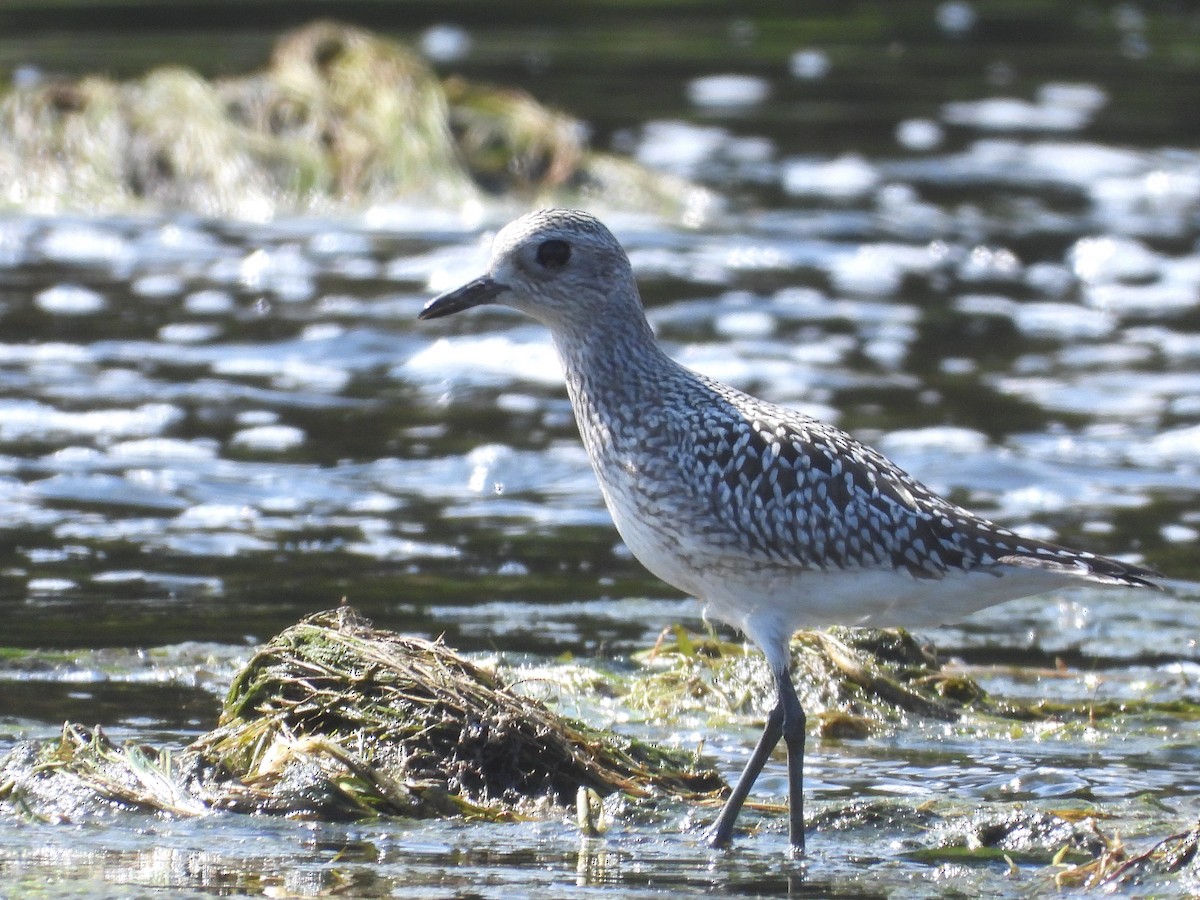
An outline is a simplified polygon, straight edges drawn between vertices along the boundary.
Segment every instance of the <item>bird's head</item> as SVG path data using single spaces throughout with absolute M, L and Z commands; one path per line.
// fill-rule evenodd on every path
M 500 304 L 522 311 L 557 331 L 585 329 L 611 315 L 643 317 L 628 257 L 611 232 L 593 216 L 576 210 L 551 209 L 530 213 L 508 224 L 495 237 L 487 273 L 476 279 L 429 301 L 418 317 L 424 320 L 438 318 L 480 305 Z

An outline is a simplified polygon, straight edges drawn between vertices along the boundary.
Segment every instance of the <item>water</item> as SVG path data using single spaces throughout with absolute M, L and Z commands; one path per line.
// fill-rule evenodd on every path
M 1200 156 L 1195 150 L 1196 60 L 1185 53 L 1192 23 L 1110 11 L 1041 14 L 1042 42 L 1014 38 L 1007 6 L 913 4 L 781 23 L 753 5 L 739 16 L 601 12 L 582 34 L 561 12 L 484 27 L 489 5 L 464 5 L 443 70 L 525 88 L 589 121 L 595 143 L 720 190 L 729 207 L 686 225 L 599 209 L 629 251 L 654 325 L 672 354 L 701 371 L 848 427 L 955 500 L 1032 534 L 1144 561 L 1185 580 L 1200 577 Z M 52 738 L 63 719 L 103 723 L 111 735 L 179 747 L 211 725 L 227 679 L 256 642 L 344 596 L 379 625 L 446 639 L 466 652 L 622 661 L 676 620 L 696 624 L 697 608 L 643 572 L 612 531 L 578 440 L 546 332 L 499 308 L 419 326 L 414 316 L 431 294 L 475 276 L 486 261 L 486 236 L 514 211 L 500 202 L 483 212 L 382 207 L 335 217 L 252 224 L 175 214 L 97 217 L 9 215 L 0 220 L 0 601 L 4 614 L 0 751 L 21 737 Z M 707 854 L 696 840 L 707 813 L 679 810 L 668 825 L 625 820 L 602 842 L 583 840 L 558 812 L 519 826 L 389 823 L 340 826 L 233 819 L 178 822 L 119 816 L 99 830 L 36 825 L 0 840 L 0 872 L 27 894 L 52 871 L 63 894 L 201 888 L 256 895 L 269 891 L 501 895 L 522 884 L 531 895 L 694 893 L 921 896 L 944 888 L 1005 897 L 1048 888 L 1044 872 L 907 860 L 929 825 L 895 817 L 817 828 L 806 864 L 780 864 L 786 839 L 778 814 L 728 856 Z M 971 806 L 1103 802 L 1138 846 L 1197 819 L 1195 723 L 1170 717 L 1105 730 L 952 730 L 919 721 L 860 741 L 815 740 L 808 777 L 813 812 L 834 818 L 857 802 L 914 808 L 935 800 Z M 1008 605 L 927 635 L 1004 697 L 1194 700 L 1196 609 L 1188 599 L 1079 590 Z M 639 724 L 664 741 L 700 739 L 731 774 L 752 743 L 754 721 L 708 734 L 705 722 Z M 96 45 L 79 42 L 0 42 L 0 60 L 55 71 L 87 66 Z M 198 52 L 186 35 L 168 34 L 114 61 L 116 72 Z M 273 35 L 241 31 L 228 59 L 241 62 Z M 757 795 L 782 800 L 782 767 L 767 771 Z M 405 26 L 415 41 L 433 21 Z

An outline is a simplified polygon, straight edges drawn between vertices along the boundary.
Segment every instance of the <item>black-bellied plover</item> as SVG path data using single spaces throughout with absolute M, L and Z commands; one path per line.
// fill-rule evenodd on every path
M 1153 586 L 1158 574 L 1137 566 L 1021 536 L 939 497 L 883 456 L 837 428 L 738 391 L 677 364 L 660 348 L 646 319 L 629 260 L 609 230 L 588 213 L 548 209 L 523 216 L 497 233 L 487 274 L 428 302 L 419 317 L 433 319 L 485 304 L 502 304 L 524 312 L 548 326 L 562 363 L 578 428 L 617 529 L 633 554 L 655 575 L 706 603 L 708 614 L 743 631 L 765 654 L 777 686 L 777 699 L 757 746 L 707 836 L 714 847 L 729 843 L 739 810 L 780 737 L 787 747 L 791 845 L 803 849 L 802 769 L 806 720 L 790 676 L 789 640 L 797 628 L 835 624 L 924 626 L 948 622 L 1010 599 L 1045 592 L 1080 580 L 1135 587 Z

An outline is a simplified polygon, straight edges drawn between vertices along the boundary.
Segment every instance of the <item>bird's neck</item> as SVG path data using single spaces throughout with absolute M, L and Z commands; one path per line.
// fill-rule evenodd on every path
M 659 415 L 669 393 L 679 397 L 679 388 L 687 379 L 686 370 L 668 356 L 659 345 L 640 311 L 635 320 L 628 318 L 607 323 L 594 320 L 583 335 L 555 333 L 555 343 L 563 365 L 568 391 L 581 436 L 594 464 L 603 459 L 621 459 L 638 448 L 626 445 L 641 431 L 636 426 Z
M 580 393 L 601 403 L 608 394 L 622 395 L 640 392 L 640 387 L 647 382 L 653 383 L 663 371 L 672 369 L 675 364 L 660 347 L 649 325 L 639 310 L 636 316 L 621 317 L 613 316 L 597 317 L 574 329 L 555 330 L 554 342 L 562 363 L 573 402 Z

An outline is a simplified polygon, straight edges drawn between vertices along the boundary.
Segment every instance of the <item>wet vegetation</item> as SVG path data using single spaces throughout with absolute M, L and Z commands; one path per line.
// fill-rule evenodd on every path
M 135 744 L 117 748 L 101 731 L 68 723 L 58 741 L 14 749 L 0 766 L 0 796 L 9 812 L 41 821 L 86 821 L 102 803 L 179 815 L 197 815 L 216 810 L 338 820 L 383 815 L 423 818 L 453 815 L 494 821 L 512 817 L 537 800 L 571 804 L 582 790 L 604 795 L 619 792 L 632 798 L 671 795 L 695 799 L 721 792 L 724 784 L 714 771 L 698 769 L 692 756 L 567 721 L 535 701 L 515 693 L 496 675 L 464 659 L 442 644 L 374 630 L 348 606 L 309 617 L 268 642 L 235 676 L 216 727 L 177 754 Z
M 639 657 L 639 668 L 622 674 L 569 662 L 502 674 L 459 656 L 445 645 L 375 629 L 349 606 L 306 617 L 257 650 L 234 676 L 215 727 L 181 750 L 112 741 L 100 728 L 68 723 L 56 739 L 18 744 L 0 762 L 0 812 L 13 822 L 104 823 L 122 810 L 180 818 L 251 814 L 337 822 L 387 817 L 461 819 L 498 824 L 566 816 L 574 804 L 581 833 L 595 837 L 622 820 L 669 822 L 682 814 L 704 821 L 714 812 L 726 785 L 694 755 L 562 717 L 520 689 L 526 678 L 538 694 L 564 696 L 591 716 L 617 707 L 658 720 L 702 720 L 708 729 L 755 718 L 772 693 L 763 661 L 741 645 L 673 628 Z M 950 728 L 962 737 L 1050 724 L 1058 740 L 1096 728 L 1127 735 L 1172 718 L 1196 721 L 1200 707 L 1181 703 L 1052 703 L 993 697 L 961 667 L 940 665 L 933 650 L 899 630 L 801 632 L 792 645 L 795 660 L 822 744 L 862 741 L 898 729 Z M 1122 842 L 1103 803 L 1017 804 L 1004 808 L 972 808 L 948 798 L 915 806 L 871 800 L 822 804 L 811 827 L 830 835 L 865 828 L 906 836 L 904 857 L 926 865 L 1033 867 L 1035 880 L 1057 887 L 1155 884 L 1196 870 L 1199 828 L 1181 831 L 1137 851 Z M 760 816 L 775 817 L 782 808 L 761 801 L 750 805 Z
M 206 216 L 263 219 L 281 214 L 345 212 L 387 200 L 455 207 L 489 194 L 527 204 L 581 205 L 600 195 L 609 205 L 679 217 L 688 206 L 714 201 L 704 189 L 588 147 L 582 122 L 544 106 L 521 91 L 451 79 L 441 82 L 419 55 L 402 44 L 350 26 L 320 21 L 281 36 L 267 68 L 244 76 L 211 80 L 183 67 L 160 67 L 122 83 L 97 75 L 12 87 L 0 97 L 0 166 L 9 207 L 47 212 L 188 211 Z

